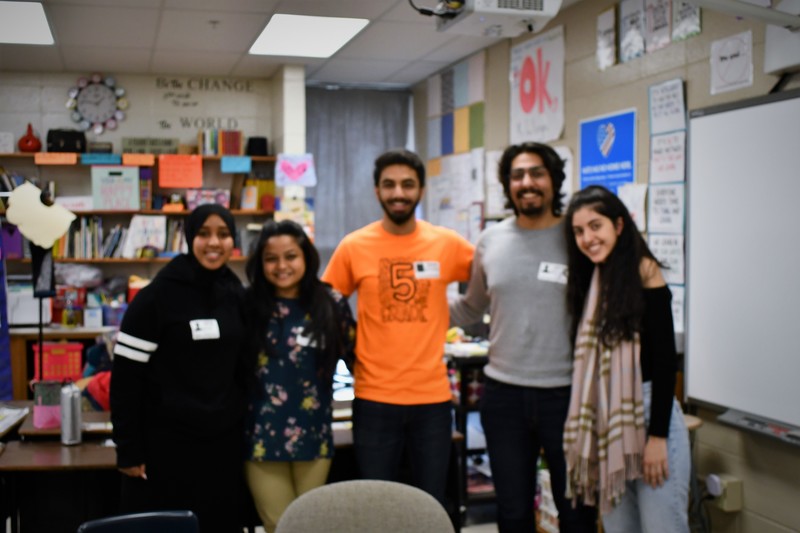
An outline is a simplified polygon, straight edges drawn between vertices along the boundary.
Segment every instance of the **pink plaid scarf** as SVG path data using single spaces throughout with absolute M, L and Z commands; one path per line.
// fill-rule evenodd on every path
M 640 358 L 640 343 L 638 334 L 630 341 L 624 341 L 611 348 L 605 347 L 597 338 L 597 322 L 600 281 L 599 267 L 595 267 L 589 291 L 577 333 L 570 405 L 564 433 L 564 448 L 567 466 L 567 497 L 571 497 L 574 503 L 579 499 L 588 505 L 599 505 L 602 514 L 608 513 L 619 500 L 625 489 L 625 481 L 641 477 L 645 436 Z

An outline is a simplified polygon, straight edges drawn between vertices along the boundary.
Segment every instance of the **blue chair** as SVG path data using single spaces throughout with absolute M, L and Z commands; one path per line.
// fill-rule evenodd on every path
M 199 533 L 198 517 L 191 511 L 162 511 L 122 515 L 88 521 L 79 526 L 77 533 Z

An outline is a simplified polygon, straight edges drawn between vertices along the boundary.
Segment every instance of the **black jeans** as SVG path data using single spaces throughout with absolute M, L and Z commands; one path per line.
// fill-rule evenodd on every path
M 444 506 L 447 475 L 452 436 L 452 405 L 450 401 L 435 404 L 401 405 L 370 401 L 356 398 L 353 403 L 353 431 L 355 455 L 362 478 L 395 481 L 400 481 L 400 470 L 405 451 L 408 457 L 411 471 L 411 484 L 431 494 Z
M 579 506 L 574 509 L 564 495 L 566 486 L 566 466 L 563 451 L 563 432 L 570 399 L 570 387 L 543 388 L 523 387 L 505 384 L 487 377 L 480 409 L 481 421 L 486 438 L 498 508 L 498 527 L 500 533 L 535 532 L 534 502 L 537 476 L 536 466 L 540 448 L 543 449 L 550 473 L 553 495 L 559 514 L 560 532 L 596 532 L 596 513 L 594 508 Z

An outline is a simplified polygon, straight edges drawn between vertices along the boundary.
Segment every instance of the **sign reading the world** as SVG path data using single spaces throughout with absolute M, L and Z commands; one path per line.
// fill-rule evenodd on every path
M 580 121 L 579 142 L 579 153 L 580 185 L 581 189 L 590 185 L 601 185 L 616 193 L 618 186 L 635 182 L 636 128 L 636 110 L 632 109 L 612 114 Z

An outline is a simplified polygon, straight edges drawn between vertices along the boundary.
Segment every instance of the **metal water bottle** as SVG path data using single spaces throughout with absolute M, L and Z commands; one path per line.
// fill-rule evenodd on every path
M 81 443 L 81 390 L 73 383 L 65 384 L 61 389 L 61 442 L 65 445 L 72 445 Z

